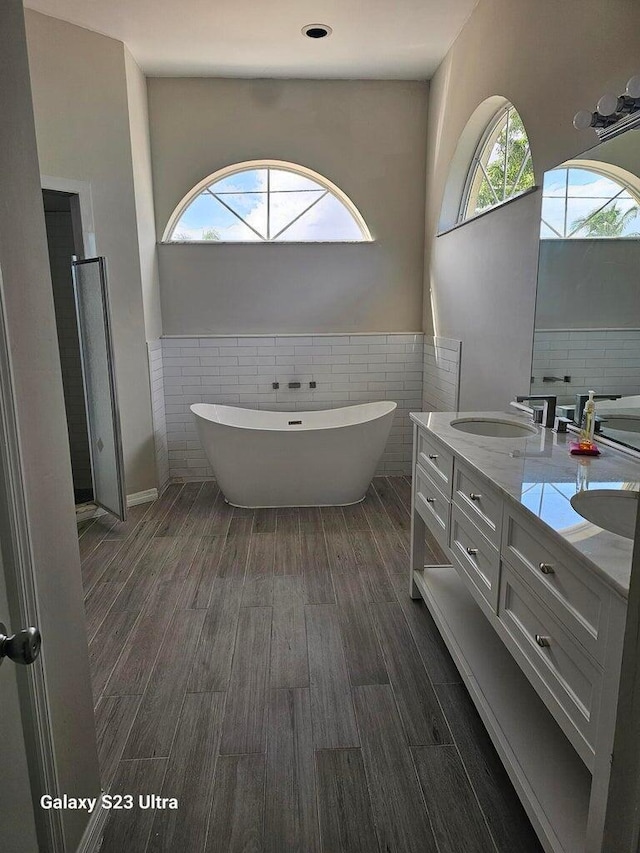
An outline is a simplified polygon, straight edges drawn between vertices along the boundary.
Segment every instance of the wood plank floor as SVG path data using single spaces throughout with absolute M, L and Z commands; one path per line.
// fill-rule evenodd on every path
M 112 853 L 361 853 L 540 853 L 541 848 L 424 603 L 410 600 L 407 590 L 410 482 L 402 477 L 375 478 L 363 504 L 342 509 L 233 510 L 212 482 L 170 485 L 158 501 L 134 509 L 124 525 L 104 517 L 82 526 L 80 541 L 102 784 L 113 793 L 178 797 L 179 811 L 121 811 L 110 815 L 101 851 Z

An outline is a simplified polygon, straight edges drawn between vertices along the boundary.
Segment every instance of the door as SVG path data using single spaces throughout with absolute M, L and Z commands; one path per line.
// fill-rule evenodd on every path
M 17 674 L 14 662 L 5 660 L 4 665 L 0 665 L 0 766 L 6 773 L 0 804 L 0 851 L 21 851 L 25 853 L 37 853 L 38 845 L 27 761 L 27 757 L 18 696 Z M 4 572 L 5 555 L 0 550 L 0 622 L 10 624 Z
M 126 502 L 122 445 L 109 307 L 106 262 L 104 257 L 72 261 L 72 267 L 87 419 L 94 497 L 94 502 L 123 521 L 126 515 Z
M 17 806 L 8 825 L 28 843 L 35 818 L 42 853 L 77 851 L 91 819 L 86 810 L 48 810 L 40 806 L 41 795 L 99 796 L 100 782 L 69 449 L 49 266 L 22 0 L 1 0 L 0 7 L 0 179 L 3 202 L 0 206 L 0 511 L 0 537 L 5 565 L 0 573 L 12 609 L 6 613 L 3 589 L 0 618 L 14 631 L 35 624 L 43 633 L 43 648 L 34 666 L 18 667 L 6 660 L 0 669 L 2 804 L 11 787 L 24 794 L 24 755 L 28 756 L 32 809 Z M 23 850 L 0 842 L 2 853 Z M 16 681 L 20 699 L 20 711 L 16 701 Z M 6 754 L 13 747 L 13 759 Z

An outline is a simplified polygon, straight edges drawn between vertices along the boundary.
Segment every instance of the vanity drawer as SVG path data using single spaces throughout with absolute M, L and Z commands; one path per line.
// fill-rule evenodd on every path
M 453 455 L 423 431 L 419 429 L 417 440 L 417 461 L 434 480 L 445 494 L 450 497 L 453 471 Z
M 415 492 L 415 508 L 441 547 L 447 550 L 449 535 L 450 502 L 442 493 L 433 480 L 419 464 L 416 465 L 414 486 Z
M 527 676 L 567 734 L 587 765 L 592 766 L 602 683 L 602 670 L 562 627 L 555 617 L 526 585 L 507 563 L 502 562 L 499 619 L 517 648 L 516 659 Z
M 498 586 L 500 566 L 499 552 L 486 538 L 476 526 L 455 503 L 452 507 L 451 518 L 450 552 L 456 565 L 461 571 L 472 593 L 487 603 L 493 613 L 497 613 L 498 599 Z
M 604 662 L 611 592 L 592 572 L 541 531 L 538 525 L 534 525 L 518 509 L 505 506 L 503 533 L 502 555 L 533 589 L 567 629 L 598 662 Z
M 496 548 L 500 548 L 500 537 L 502 524 L 503 504 L 503 499 L 498 492 L 464 463 L 456 459 L 454 469 L 454 479 L 453 500 L 473 521 L 487 537 Z

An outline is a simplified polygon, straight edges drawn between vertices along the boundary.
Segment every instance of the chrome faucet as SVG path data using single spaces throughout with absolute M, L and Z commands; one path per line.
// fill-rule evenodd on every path
M 534 419 L 537 423 L 541 423 L 547 428 L 553 428 L 555 422 L 555 418 L 557 399 L 557 395 L 522 395 L 515 398 L 517 403 L 536 401 L 544 401 L 543 409 L 539 412 L 534 411 Z
M 582 418 L 585 406 L 589 398 L 589 394 L 576 394 L 576 406 L 574 412 L 574 422 L 577 426 L 581 426 Z M 602 395 L 594 395 L 594 400 L 613 400 L 621 398 L 622 395 L 610 395 L 604 394 Z

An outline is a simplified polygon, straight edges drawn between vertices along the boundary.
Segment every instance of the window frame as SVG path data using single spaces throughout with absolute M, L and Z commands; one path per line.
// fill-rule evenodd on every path
M 374 238 L 364 218 L 349 196 L 331 181 L 308 167 L 286 161 L 267 159 L 260 159 L 231 164 L 216 171 L 204 178 L 183 197 L 170 216 L 163 233 L 161 243 L 171 245 L 256 245 L 265 244 L 269 245 L 302 244 L 357 244 L 374 242 Z M 314 240 L 282 241 L 262 238 L 258 240 L 172 240 L 171 236 L 182 216 L 190 205 L 201 193 L 220 181 L 236 174 L 259 169 L 275 169 L 289 172 L 314 181 L 329 194 L 334 196 L 345 207 L 360 230 L 362 235 L 361 239 L 337 240 Z M 309 208 L 289 223 L 284 230 L 288 228 L 308 212 Z
M 483 156 L 492 138 L 494 146 L 503 129 L 508 126 L 509 114 L 512 110 L 518 115 L 523 126 L 528 148 L 528 154 L 524 161 L 519 180 L 524 171 L 524 167 L 529 160 L 533 164 L 533 159 L 529 137 L 519 112 L 511 101 L 504 101 L 486 125 L 479 139 L 468 167 L 460 200 L 456 225 L 461 225 L 500 207 L 529 192 L 535 188 L 535 174 L 532 186 L 498 200 L 490 206 L 478 211 L 468 212 L 474 183 L 480 171 L 496 195 L 488 177 L 482 162 Z M 501 121 L 506 115 L 506 122 Z

